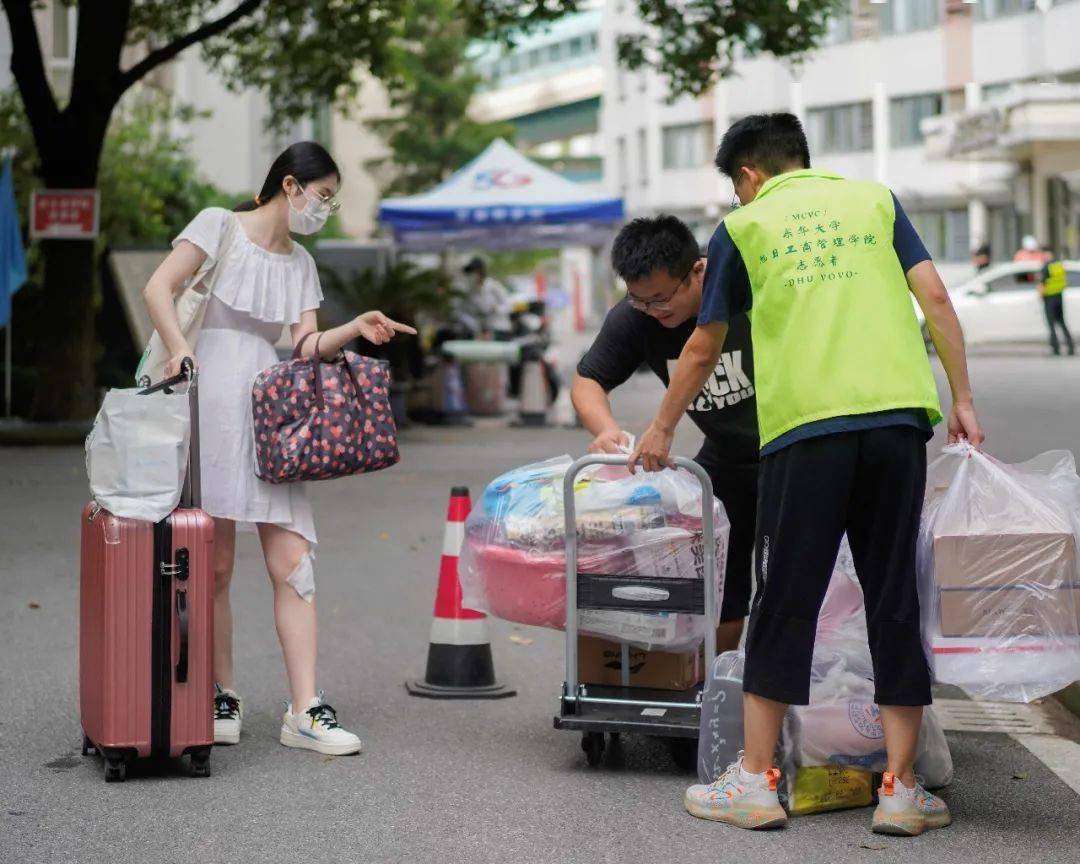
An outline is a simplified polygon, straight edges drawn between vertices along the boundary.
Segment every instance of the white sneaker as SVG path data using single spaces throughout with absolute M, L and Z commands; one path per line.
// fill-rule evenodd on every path
M 319 695 L 311 700 L 306 709 L 298 713 L 293 713 L 291 703 L 287 707 L 280 733 L 280 742 L 286 746 L 312 750 L 327 755 L 346 755 L 361 752 L 361 742 L 359 737 L 341 728 L 337 721 L 335 710 L 323 701 L 321 690 Z
M 700 818 L 723 822 L 747 829 L 777 828 L 787 824 L 787 815 L 778 798 L 777 789 L 780 773 L 778 769 L 772 768 L 760 774 L 754 775 L 742 773 L 742 754 L 739 759 L 730 765 L 711 785 L 692 785 L 685 793 L 684 804 L 690 814 Z
M 228 744 L 239 744 L 242 716 L 242 700 L 233 690 L 222 688 L 220 684 L 215 683 L 214 710 L 214 741 L 215 745 Z
M 886 772 L 878 792 L 879 802 L 873 817 L 872 830 L 877 833 L 905 836 L 916 836 L 928 829 L 947 827 L 951 822 L 951 815 L 947 806 L 942 799 L 928 792 L 916 781 L 913 787 L 907 787 L 892 773 Z

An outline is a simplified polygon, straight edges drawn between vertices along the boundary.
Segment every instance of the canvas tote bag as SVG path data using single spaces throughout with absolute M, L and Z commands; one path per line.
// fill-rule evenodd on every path
M 188 345 L 193 348 L 202 326 L 207 301 L 211 295 L 218 270 L 217 265 L 226 253 L 238 228 L 237 216 L 230 211 L 224 221 L 217 254 L 213 260 L 208 257 L 192 277 L 176 302 L 176 312 L 181 331 Z M 135 380 L 142 384 L 154 383 L 163 379 L 165 367 L 170 357 L 168 350 L 155 328 L 135 372 Z

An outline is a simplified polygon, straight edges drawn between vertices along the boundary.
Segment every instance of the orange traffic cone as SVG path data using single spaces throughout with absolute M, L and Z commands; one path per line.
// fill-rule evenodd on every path
M 458 571 L 458 561 L 464 537 L 464 522 L 471 508 L 468 488 L 456 487 L 451 491 L 430 640 L 425 679 L 407 681 L 406 686 L 410 695 L 434 698 L 500 698 L 514 696 L 517 692 L 496 682 L 485 613 L 463 607 Z

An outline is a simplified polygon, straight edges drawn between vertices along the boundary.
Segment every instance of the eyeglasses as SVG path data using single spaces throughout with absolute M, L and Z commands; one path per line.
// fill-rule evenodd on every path
M 341 204 L 334 196 L 322 196 L 317 194 L 314 200 L 326 206 L 328 209 L 329 214 L 333 214 L 340 210 Z M 306 199 L 313 200 L 308 197 L 307 192 L 304 186 L 297 181 L 297 185 Z
M 670 310 L 670 304 L 675 295 L 681 288 L 692 272 L 697 262 L 696 260 L 669 293 L 667 297 L 646 301 L 635 297 L 628 292 L 628 301 L 631 307 L 638 311 L 647 312 L 651 309 L 662 312 Z

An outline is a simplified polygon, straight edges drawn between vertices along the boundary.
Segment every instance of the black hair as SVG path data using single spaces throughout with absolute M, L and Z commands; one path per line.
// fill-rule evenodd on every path
M 478 273 L 486 276 L 487 272 L 487 267 L 485 262 L 480 256 L 475 256 L 463 267 L 462 272 L 467 274 Z
M 282 183 L 286 177 L 291 176 L 303 184 L 331 175 L 336 175 L 340 182 L 341 174 L 339 167 L 326 149 L 320 144 L 310 141 L 301 141 L 288 146 L 272 163 L 262 187 L 255 199 L 241 203 L 234 208 L 236 212 L 253 210 L 267 203 L 282 191 Z
M 776 113 L 750 115 L 739 120 L 727 130 L 717 151 L 714 164 L 725 175 L 734 179 L 742 166 L 753 167 L 771 177 L 796 167 L 810 168 L 810 158 L 807 140 L 801 124 L 797 117 L 789 112 Z
M 614 241 L 611 254 L 612 268 L 626 283 L 646 278 L 662 268 L 675 278 L 683 277 L 701 255 L 699 245 L 689 227 L 675 216 L 662 214 L 655 217 L 642 217 L 632 220 L 619 231 Z

